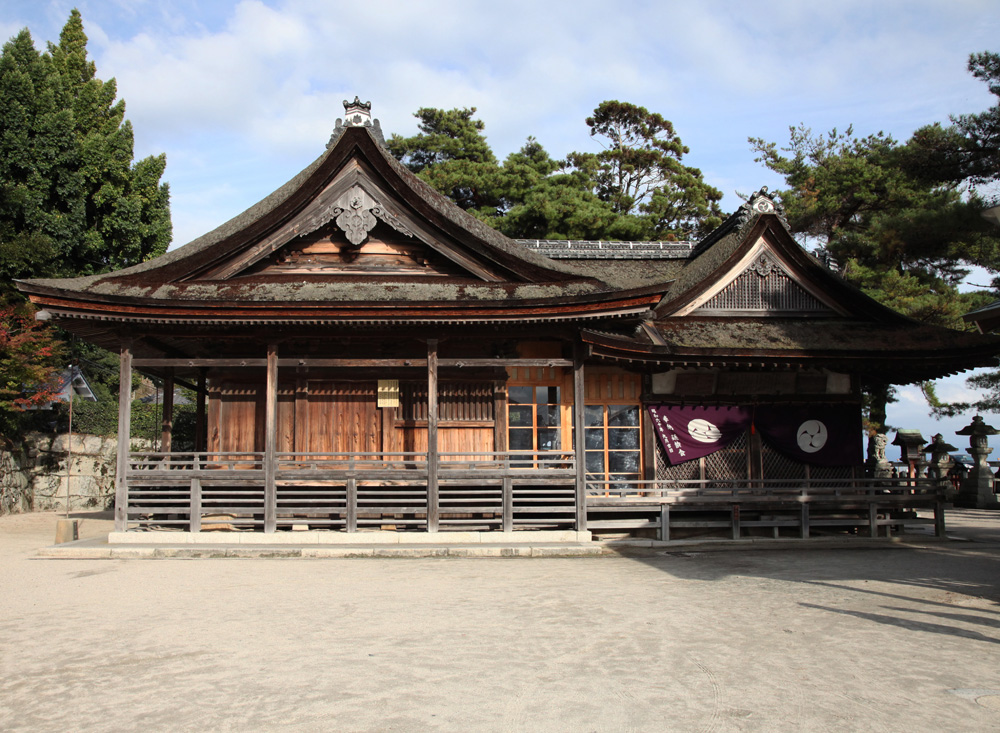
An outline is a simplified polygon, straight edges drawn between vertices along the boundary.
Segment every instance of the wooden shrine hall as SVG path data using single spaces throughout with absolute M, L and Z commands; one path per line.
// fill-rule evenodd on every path
M 321 157 L 273 194 L 210 233 L 158 258 L 120 271 L 80 278 L 28 280 L 18 285 L 49 319 L 71 334 L 122 354 L 115 530 L 338 531 L 551 530 L 650 533 L 663 539 L 701 531 L 807 536 L 823 527 L 885 532 L 915 506 L 940 506 L 937 486 L 864 478 L 860 398 L 865 385 L 917 382 L 996 362 L 998 339 L 919 324 L 873 302 L 793 241 L 775 201 L 763 189 L 700 243 L 648 242 L 513 241 L 474 218 L 412 174 L 389 153 L 368 105 L 354 100 Z M 129 434 L 132 370 L 164 380 L 163 435 L 158 451 L 135 451 Z M 198 403 L 194 445 L 173 445 L 171 400 L 174 384 L 193 390 Z

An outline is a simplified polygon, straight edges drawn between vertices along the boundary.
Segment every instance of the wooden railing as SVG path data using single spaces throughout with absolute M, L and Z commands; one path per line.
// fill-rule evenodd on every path
M 477 528 L 511 531 L 518 528 L 572 527 L 575 509 L 575 458 L 562 452 L 505 452 L 441 453 L 435 466 L 437 492 L 428 491 L 430 468 L 426 452 L 375 453 L 287 453 L 276 453 L 274 465 L 274 527 L 351 530 L 370 528 L 429 528 L 432 510 L 442 529 Z M 197 531 L 207 528 L 256 529 L 267 526 L 265 454 L 259 452 L 202 452 L 194 453 L 131 453 L 126 481 L 128 493 L 127 527 L 170 526 Z
M 880 526 L 887 534 L 896 526 L 917 521 L 913 515 L 916 509 L 933 510 L 935 534 L 944 534 L 944 489 L 933 480 L 904 478 L 886 479 L 734 480 L 609 481 L 588 478 L 586 487 L 588 527 L 594 530 L 654 529 L 661 540 L 670 540 L 672 529 L 700 530 L 729 527 L 733 539 L 740 538 L 745 530 L 753 527 L 770 529 L 777 538 L 782 528 L 793 528 L 801 538 L 809 538 L 812 527 L 865 528 L 872 537 L 878 536 Z

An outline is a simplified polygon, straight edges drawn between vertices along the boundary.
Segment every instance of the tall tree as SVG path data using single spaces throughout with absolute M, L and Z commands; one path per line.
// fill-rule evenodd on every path
M 60 271 L 61 257 L 84 237 L 83 179 L 79 169 L 80 154 L 74 131 L 72 111 L 58 104 L 58 89 L 49 65 L 35 48 L 29 32 L 25 29 L 7 43 L 0 54 L 0 272 L 2 287 L 9 291 L 11 278 L 54 274 Z
M 46 54 L 38 52 L 27 28 L 16 35 L 0 51 L 0 311 L 7 340 L 0 348 L 0 383 L 7 392 L 0 395 L 0 419 L 6 431 L 19 420 L 15 408 L 40 390 L 45 381 L 28 367 L 49 368 L 53 366 L 37 329 L 26 327 L 25 304 L 12 285 L 14 278 L 85 275 L 136 264 L 166 251 L 171 235 L 168 187 L 161 180 L 165 166 L 165 155 L 153 156 L 134 162 L 133 132 L 113 79 L 103 82 L 97 77 L 95 64 L 87 58 L 87 41 L 80 12 L 73 10 L 56 44 L 49 44 Z M 90 374 L 94 382 L 104 381 L 102 374 Z
M 586 120 L 591 136 L 603 139 L 604 150 L 598 153 L 572 153 L 568 161 L 591 175 L 597 196 L 611 205 L 614 211 L 624 216 L 641 216 L 649 238 L 689 239 L 706 234 L 721 223 L 722 217 L 718 203 L 722 197 L 721 192 L 703 181 L 701 170 L 683 164 L 683 158 L 689 151 L 675 131 L 671 122 L 641 106 L 613 100 L 602 102 Z
M 702 181 L 700 171 L 680 164 L 680 157 L 687 152 L 666 121 L 638 106 L 606 101 L 588 121 L 595 135 L 616 137 L 616 147 L 597 153 L 572 153 L 567 160 L 554 160 L 536 139 L 529 137 L 524 146 L 499 163 L 484 137 L 485 124 L 473 118 L 476 108 L 445 110 L 423 108 L 417 111 L 420 134 L 405 138 L 394 134 L 387 146 L 401 162 L 470 213 L 512 237 L 528 238 L 617 239 L 690 238 L 713 228 L 721 221 L 717 203 L 722 194 Z
M 761 163 L 784 176 L 789 188 L 779 193 L 793 231 L 815 238 L 844 265 L 843 274 L 877 300 L 921 321 L 962 329 L 961 314 L 984 303 L 984 294 L 959 293 L 958 286 L 971 265 L 1000 270 L 1000 238 L 979 215 L 984 203 L 973 196 L 963 196 L 956 183 L 944 184 L 914 171 L 915 148 L 901 145 L 883 132 L 858 139 L 851 130 L 815 136 L 806 127 L 791 128 L 790 146 L 779 149 L 777 145 L 755 137 L 749 140 Z M 883 384 L 872 397 L 872 416 L 882 414 L 890 392 Z
M 133 132 L 125 117 L 124 101 L 115 101 L 117 91 L 114 79 L 104 82 L 97 78 L 95 64 L 88 59 L 81 15 L 73 10 L 57 44 L 49 44 L 48 53 L 38 53 L 26 28 L 3 47 L 0 63 L 0 274 L 11 277 L 88 274 L 134 264 L 166 251 L 171 235 L 168 186 L 160 182 L 165 166 L 165 155 L 155 156 L 133 163 Z

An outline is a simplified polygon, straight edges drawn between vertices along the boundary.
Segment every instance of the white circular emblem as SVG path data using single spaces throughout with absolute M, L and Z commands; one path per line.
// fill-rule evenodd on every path
M 828 432 L 825 424 L 818 420 L 808 420 L 800 425 L 796 433 L 797 443 L 799 447 L 803 452 L 810 453 L 814 453 L 822 449 L 828 441 Z
M 692 438 L 703 443 L 714 443 L 721 439 L 722 435 L 721 431 L 717 427 L 717 426 L 706 420 L 700 419 L 694 419 L 689 422 L 688 427 L 688 431 Z

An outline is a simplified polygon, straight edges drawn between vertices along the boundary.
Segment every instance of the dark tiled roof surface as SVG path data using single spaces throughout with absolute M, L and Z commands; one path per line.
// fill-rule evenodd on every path
M 691 254 L 694 244 L 690 242 L 664 241 L 637 242 L 619 241 L 567 240 L 544 240 L 516 239 L 516 243 L 552 259 L 641 259 L 645 260 L 656 259 L 687 259 Z
M 842 351 L 879 353 L 920 352 L 990 346 L 1000 349 L 1000 337 L 987 341 L 981 335 L 926 325 L 915 324 L 905 328 L 845 319 L 794 319 L 746 318 L 716 319 L 687 317 L 655 321 L 655 325 L 669 344 L 691 349 L 728 349 L 752 351 Z

